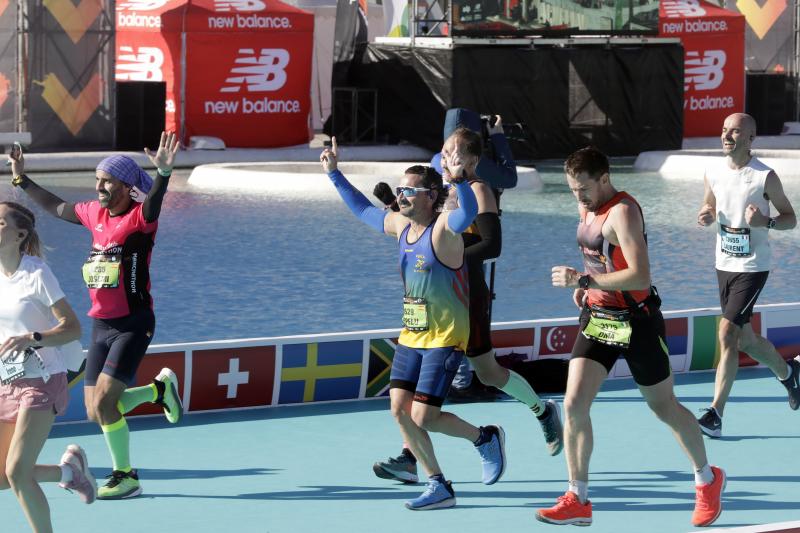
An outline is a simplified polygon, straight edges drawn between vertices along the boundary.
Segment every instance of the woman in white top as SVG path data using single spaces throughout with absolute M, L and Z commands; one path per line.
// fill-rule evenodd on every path
M 88 467 L 84 451 L 74 443 L 68 446 L 59 465 L 40 465 L 35 463 L 57 415 L 63 413 L 68 401 L 66 369 L 58 347 L 80 338 L 80 324 L 47 264 L 41 259 L 39 238 L 35 230 L 35 215 L 23 206 L 13 202 L 0 202 L 0 336 L 0 460 L 4 467 L 0 472 L 0 489 L 12 488 L 34 532 L 52 532 L 49 504 L 38 482 L 59 482 L 61 487 L 77 492 L 85 503 L 92 503 L 96 495 L 96 483 Z

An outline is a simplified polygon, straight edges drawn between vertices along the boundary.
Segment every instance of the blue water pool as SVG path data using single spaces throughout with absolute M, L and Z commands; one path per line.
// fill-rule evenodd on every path
M 175 175 L 164 207 L 152 262 L 153 288 L 158 323 L 155 342 L 160 343 L 386 328 L 398 326 L 402 288 L 396 263 L 396 244 L 356 221 L 331 189 L 329 194 L 201 191 L 187 184 L 188 171 Z M 576 204 L 557 166 L 539 167 L 546 186 L 543 192 L 509 191 L 502 197 L 504 246 L 497 268 L 494 321 L 504 321 L 576 315 L 569 291 L 550 286 L 551 266 L 565 264 L 581 267 L 575 239 Z M 713 261 L 714 231 L 697 227 L 694 218 L 702 198 L 702 180 L 675 181 L 648 174 L 635 174 L 626 166 L 614 167 L 612 182 L 640 200 L 646 216 L 653 279 L 662 294 L 665 309 L 716 306 L 718 301 Z M 37 209 L 41 235 L 50 248 L 48 258 L 74 308 L 83 316 L 89 308 L 79 269 L 91 245 L 86 229 L 56 220 Z M 800 229 L 773 234 L 774 270 L 759 301 L 764 304 L 799 300 L 795 282 L 800 276 Z M 93 175 L 88 172 L 80 174 L 33 176 L 70 202 L 93 197 Z M 784 186 L 796 209 L 800 209 L 800 181 L 784 180 Z M 6 184 L 0 186 L 0 197 L 28 199 Z M 84 343 L 88 338 L 90 321 L 84 316 Z

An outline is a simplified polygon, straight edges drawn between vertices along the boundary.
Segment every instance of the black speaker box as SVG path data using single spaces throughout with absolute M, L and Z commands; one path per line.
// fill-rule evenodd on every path
M 139 151 L 146 147 L 153 149 L 157 148 L 160 140 L 160 136 L 165 127 L 166 82 L 138 81 L 116 82 L 116 148 L 120 150 L 128 150 Z

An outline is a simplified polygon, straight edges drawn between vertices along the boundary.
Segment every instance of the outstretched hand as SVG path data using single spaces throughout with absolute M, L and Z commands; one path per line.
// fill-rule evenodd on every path
M 24 173 L 24 163 L 25 165 L 24 157 L 21 145 L 15 142 L 12 146 L 10 153 L 8 155 L 8 163 L 11 165 L 12 179 Z
M 331 172 L 337 170 L 338 158 L 338 148 L 335 136 L 331 137 L 331 148 L 325 148 L 320 156 L 320 160 L 325 171 L 326 172 Z
M 172 171 L 176 154 L 180 146 L 177 135 L 173 132 L 168 132 L 164 131 L 161 135 L 158 149 L 155 153 L 149 150 L 149 148 L 144 148 L 144 151 L 150 160 L 162 174 L 168 174 Z

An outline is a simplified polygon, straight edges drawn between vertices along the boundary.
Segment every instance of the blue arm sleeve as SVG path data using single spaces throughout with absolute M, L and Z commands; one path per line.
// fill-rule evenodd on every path
M 482 157 L 476 170 L 477 175 L 483 180 L 487 182 L 492 188 L 507 189 L 516 187 L 518 179 L 515 161 L 506 137 L 503 133 L 492 134 L 490 139 L 495 153 L 495 159 L 493 160 L 487 157 Z
M 455 185 L 458 195 L 459 208 L 449 213 L 447 221 L 449 228 L 456 233 L 461 233 L 468 228 L 475 218 L 478 212 L 478 206 L 476 197 L 469 183 L 466 180 Z
M 358 192 L 338 169 L 327 173 L 337 191 L 353 214 L 358 218 L 381 233 L 384 233 L 384 220 L 387 214 L 385 210 L 375 207 L 359 190 Z

